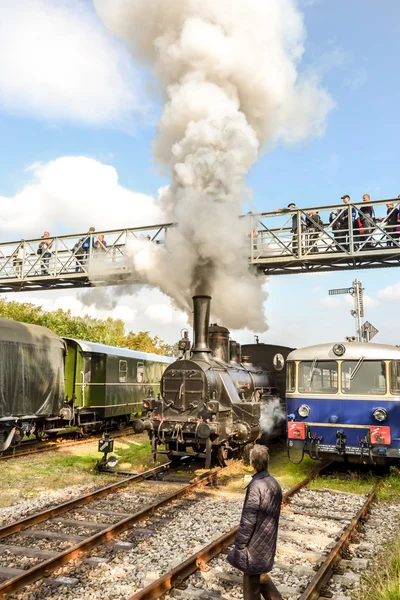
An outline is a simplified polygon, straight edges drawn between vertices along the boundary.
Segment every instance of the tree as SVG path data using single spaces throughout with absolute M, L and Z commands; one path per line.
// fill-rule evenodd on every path
M 81 317 L 74 317 L 70 310 L 58 309 L 54 311 L 44 311 L 42 306 L 37 306 L 30 303 L 23 303 L 0 298 L 0 317 L 47 327 L 61 337 L 67 337 L 119 347 L 128 347 L 135 350 L 154 353 L 163 355 L 169 347 L 156 335 L 153 339 L 148 332 L 130 332 L 126 335 L 124 322 L 119 319 L 108 318 L 104 320 L 92 318 L 88 314 Z

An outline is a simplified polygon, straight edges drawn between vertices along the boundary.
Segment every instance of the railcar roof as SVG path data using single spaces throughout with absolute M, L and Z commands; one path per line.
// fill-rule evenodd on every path
M 0 318 L 0 341 L 4 341 L 39 346 L 48 346 L 57 347 L 61 349 L 65 348 L 63 340 L 56 334 L 48 328 L 32 324 L 24 323 L 5 318 Z
M 295 350 L 288 355 L 287 360 L 312 360 L 316 357 L 320 360 L 324 359 L 341 360 L 358 360 L 361 356 L 368 360 L 383 360 L 385 359 L 400 360 L 400 348 L 395 346 L 382 344 L 350 342 L 343 342 L 339 341 L 306 347 Z M 345 353 L 341 356 L 334 355 L 333 348 L 335 344 L 342 344 L 345 348 Z
M 165 356 L 152 353 L 148 353 L 136 351 L 125 348 L 119 348 L 106 345 L 100 343 L 96 343 L 70 338 L 63 338 L 67 341 L 72 341 L 79 345 L 83 352 L 106 354 L 110 356 L 116 356 L 136 359 L 140 360 L 156 362 L 170 364 L 176 360 L 175 358 Z

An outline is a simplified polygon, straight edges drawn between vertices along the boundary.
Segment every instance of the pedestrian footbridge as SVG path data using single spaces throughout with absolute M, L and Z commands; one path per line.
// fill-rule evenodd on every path
M 257 214 L 249 213 L 239 218 L 245 220 L 247 233 L 244 237 L 242 247 L 251 265 L 259 272 L 269 275 L 377 268 L 400 266 L 400 220 L 397 226 L 397 215 L 400 209 L 399 198 L 392 200 L 383 200 L 296 209 L 285 209 Z M 20 240 L 0 243 L 0 293 L 49 289 L 65 289 L 90 287 L 94 285 L 115 285 L 134 282 L 127 250 L 130 240 L 135 238 L 162 245 L 168 245 L 168 232 L 176 225 L 169 223 L 154 226 L 50 237 L 48 250 L 41 253 L 37 251 L 42 239 Z M 87 239 L 87 249 L 79 246 L 81 238 Z M 100 234 L 104 235 L 104 241 L 99 241 Z

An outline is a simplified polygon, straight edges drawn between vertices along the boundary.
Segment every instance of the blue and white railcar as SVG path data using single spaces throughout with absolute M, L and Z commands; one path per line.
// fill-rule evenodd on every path
M 305 452 L 315 459 L 326 459 L 375 464 L 400 463 L 400 348 L 388 345 L 349 342 L 351 343 L 322 344 L 295 350 L 288 355 L 286 399 L 287 407 L 287 438 L 289 458 L 294 462 L 300 462 Z M 295 449 L 302 450 L 300 460 L 295 460 Z

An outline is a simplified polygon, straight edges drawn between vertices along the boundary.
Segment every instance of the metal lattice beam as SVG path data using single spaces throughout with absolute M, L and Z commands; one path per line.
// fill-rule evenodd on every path
M 247 235 L 243 240 L 243 247 L 249 258 L 249 265 L 256 267 L 259 272 L 270 275 L 397 267 L 400 263 L 400 222 L 396 226 L 392 221 L 400 208 L 399 199 L 315 207 L 291 210 L 286 209 L 257 214 L 249 213 L 241 217 L 246 224 Z M 169 230 L 175 226 L 171 223 L 154 226 L 98 232 L 91 234 L 75 234 L 48 238 L 49 248 L 40 254 L 38 248 L 43 239 L 24 240 L 0 243 L 0 293 L 49 289 L 64 289 L 88 287 L 95 285 L 115 285 L 135 282 L 127 250 L 130 239 L 134 238 L 165 245 Z M 374 219 L 365 218 L 368 207 L 372 207 L 376 215 Z M 394 208 L 386 209 L 387 203 L 392 203 Z M 104 241 L 99 241 L 98 235 L 104 235 Z M 316 219 L 316 212 L 321 219 Z

